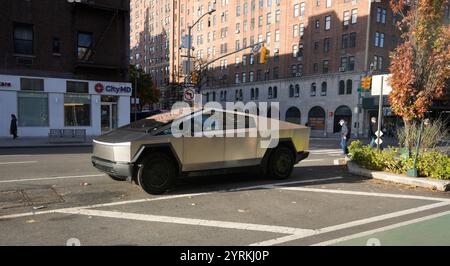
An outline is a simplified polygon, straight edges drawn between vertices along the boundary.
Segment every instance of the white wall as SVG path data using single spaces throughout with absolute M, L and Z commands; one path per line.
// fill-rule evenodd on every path
M 10 131 L 11 114 L 17 114 L 17 105 L 16 92 L 14 91 L 0 91 L 0 136 L 10 136 L 10 134 L 9 129 Z

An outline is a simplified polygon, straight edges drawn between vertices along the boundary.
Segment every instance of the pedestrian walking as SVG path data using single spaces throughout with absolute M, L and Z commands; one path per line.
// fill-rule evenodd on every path
M 15 115 L 13 114 L 11 114 L 11 119 L 10 130 L 10 134 L 13 135 L 13 139 L 16 139 L 18 137 L 17 134 L 17 119 Z
M 374 146 L 376 146 L 376 139 L 377 137 L 375 133 L 376 133 L 377 129 L 377 119 L 374 117 L 372 117 L 369 126 L 369 135 L 368 133 L 370 140 L 370 145 L 373 149 Z
M 347 144 L 349 137 L 349 130 L 348 128 L 345 120 L 341 119 L 339 123 L 341 127 L 341 133 L 340 131 L 341 137 L 341 141 L 340 143 L 343 155 L 347 155 L 348 153 Z

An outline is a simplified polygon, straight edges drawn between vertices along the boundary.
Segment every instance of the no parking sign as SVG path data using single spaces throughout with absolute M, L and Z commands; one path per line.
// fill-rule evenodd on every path
M 185 88 L 184 91 L 183 95 L 184 101 L 188 101 L 189 102 L 194 101 L 195 97 L 195 90 L 192 88 Z

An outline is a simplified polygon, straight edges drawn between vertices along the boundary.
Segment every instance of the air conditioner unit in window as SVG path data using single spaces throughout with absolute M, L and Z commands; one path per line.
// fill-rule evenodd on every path
M 341 72 L 345 72 L 346 71 L 346 67 L 339 67 L 339 71 Z
M 295 76 L 297 77 L 301 77 L 302 73 L 296 73 Z

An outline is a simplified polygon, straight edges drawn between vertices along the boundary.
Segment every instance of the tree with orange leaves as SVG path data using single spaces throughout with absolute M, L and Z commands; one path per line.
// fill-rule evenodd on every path
M 393 12 L 399 14 L 402 18 L 398 25 L 402 33 L 401 37 L 403 41 L 391 55 L 391 64 L 389 69 L 392 74 L 390 81 L 392 89 L 389 100 L 393 110 L 396 114 L 402 117 L 406 124 L 422 118 L 429 109 L 433 101 L 443 95 L 446 89 L 446 83 L 450 76 L 450 27 L 444 23 L 444 9 L 448 0 L 389 0 Z

